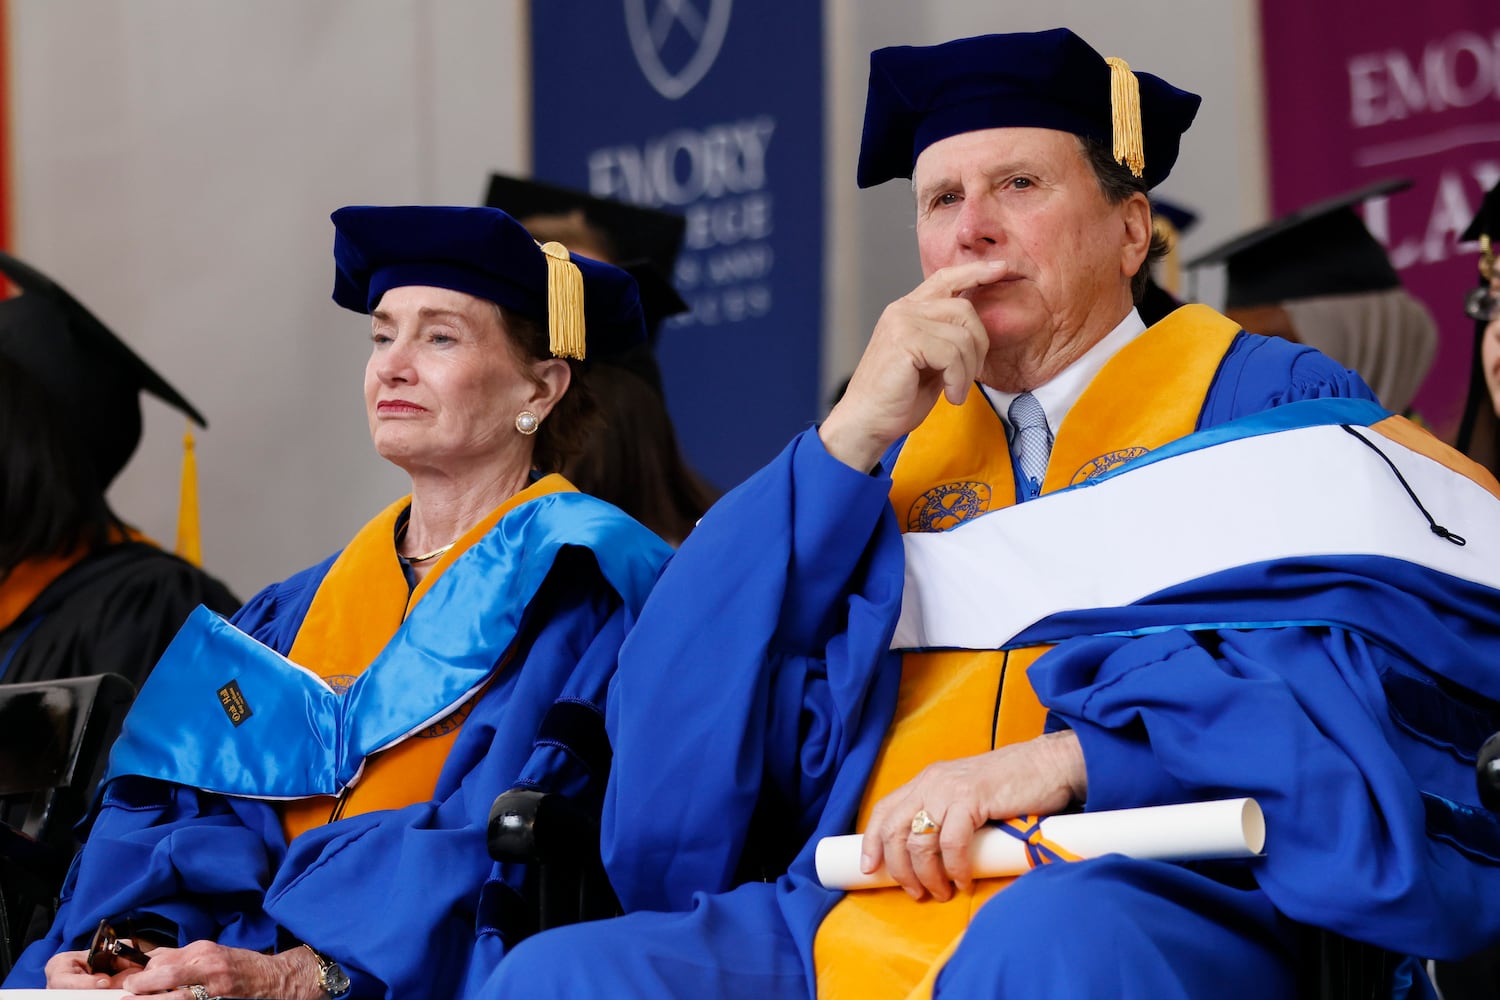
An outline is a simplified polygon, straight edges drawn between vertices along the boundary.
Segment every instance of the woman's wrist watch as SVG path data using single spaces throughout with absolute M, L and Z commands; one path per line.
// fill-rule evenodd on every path
M 318 984 L 330 1000 L 336 1000 L 345 996 L 351 990 L 351 980 L 336 961 L 318 951 L 308 944 L 302 943 L 313 956 L 318 966 Z

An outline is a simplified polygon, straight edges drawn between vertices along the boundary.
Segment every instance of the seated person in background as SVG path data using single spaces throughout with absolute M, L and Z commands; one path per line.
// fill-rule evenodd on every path
M 591 389 L 607 421 L 602 431 L 589 439 L 588 447 L 572 458 L 564 471 L 579 489 L 619 506 L 675 547 L 680 545 L 719 493 L 691 467 L 681 453 L 671 419 L 659 393 L 628 366 L 601 364 L 592 372 Z
M 160 662 L 124 724 L 90 835 L 49 936 L 24 953 L 6 986 L 124 989 L 141 995 L 190 987 L 195 995 L 316 1000 L 321 997 L 453 997 L 479 933 L 497 937 L 526 872 L 494 868 L 485 848 L 488 812 L 495 795 L 520 782 L 569 793 L 597 809 L 606 766 L 567 740 L 598 718 L 623 634 L 670 549 L 619 510 L 578 492 L 555 471 L 587 433 L 593 416 L 580 359 L 638 342 L 645 335 L 635 282 L 622 271 L 536 242 L 506 214 L 490 208 L 350 207 L 334 212 L 335 303 L 371 316 L 372 348 L 365 371 L 364 398 L 376 452 L 411 476 L 411 494 L 387 506 L 337 554 L 254 597 L 229 625 L 204 611 L 193 616 Z M 82 951 L 105 919 L 150 956 L 100 973 Z
M 1473 747 L 1500 723 L 1453 692 L 1500 700 L 1499 484 L 1451 472 L 1473 465 L 1377 404 L 1360 378 L 1309 347 L 1247 333 L 1209 308 L 1190 304 L 1148 330 L 1134 309 L 1152 247 L 1148 190 L 1168 175 L 1200 99 L 1098 52 L 1062 28 L 874 52 L 859 172 L 861 186 L 911 176 L 923 283 L 885 309 L 844 396 L 825 421 L 713 507 L 674 557 L 623 650 L 607 716 L 615 755 L 603 820 L 604 862 L 627 915 L 530 937 L 469 992 L 474 997 L 1019 997 L 1292 997 L 1302 922 L 1412 955 L 1464 954 L 1500 929 L 1500 822 L 1474 808 Z M 1177 865 L 1112 856 L 1042 867 L 1017 879 L 972 879 L 967 851 L 977 830 L 995 819 L 1254 796 L 1268 819 L 1266 855 L 1249 862 Z M 862 830 L 864 872 L 883 867 L 899 885 L 840 895 L 815 881 L 816 839 Z M 763 867 L 779 848 L 784 875 L 772 884 L 743 880 L 748 854 Z
M 1180 255 L 1178 249 L 1179 238 L 1196 225 L 1198 217 L 1195 213 L 1174 203 L 1158 197 L 1152 197 L 1151 206 L 1154 231 L 1167 247 L 1165 254 L 1151 266 L 1145 288 L 1136 307 L 1147 326 L 1154 325 L 1184 303 L 1182 299 Z
M 591 371 L 591 385 L 603 416 L 602 427 L 569 462 L 563 472 L 581 490 L 617 505 L 676 547 L 719 495 L 683 457 L 665 402 L 661 373 L 654 350 L 663 320 L 688 309 L 670 282 L 686 224 L 682 216 L 587 195 L 583 192 L 536 181 L 493 174 L 487 194 L 486 204 L 512 214 L 541 242 L 559 240 L 581 254 L 620 266 L 638 279 L 647 325 L 647 341 L 608 360 Z
M 21 295 L 0 302 L 0 683 L 48 680 L 110 672 L 122 675 L 138 687 L 189 613 L 200 604 L 227 615 L 240 604 L 222 583 L 190 563 L 163 550 L 124 523 L 110 508 L 104 493 L 135 450 L 141 435 L 140 392 L 150 392 L 204 426 L 197 411 L 81 304 L 52 281 L 11 256 L 0 253 L 0 271 L 21 289 Z
M 1465 303 L 1466 314 L 1476 323 L 1469 389 L 1455 447 L 1500 475 L 1500 269 L 1496 263 L 1496 248 L 1500 241 L 1500 183 L 1485 194 L 1479 211 L 1461 238 L 1479 243 L 1478 284 L 1469 294 Z
M 1226 315 L 1248 329 L 1312 346 L 1360 375 L 1384 406 L 1397 413 L 1406 412 L 1433 363 L 1437 348 L 1437 327 L 1429 311 L 1403 288 L 1387 254 L 1353 209 L 1370 198 L 1410 188 L 1411 181 L 1398 179 L 1381 182 L 1313 204 L 1231 240 L 1187 263 L 1189 268 L 1222 261 L 1226 266 Z

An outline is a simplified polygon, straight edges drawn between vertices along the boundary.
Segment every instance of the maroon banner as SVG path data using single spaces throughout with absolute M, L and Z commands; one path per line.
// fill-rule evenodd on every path
M 1413 405 L 1440 435 L 1451 439 L 1462 409 L 1472 349 L 1473 325 L 1462 313 L 1463 296 L 1475 283 L 1476 246 L 1460 244 L 1459 236 L 1478 208 L 1482 194 L 1500 180 L 1500 3 L 1488 0 L 1322 0 L 1261 0 L 1272 208 L 1277 217 L 1313 201 L 1388 177 L 1409 177 L 1413 188 L 1366 204 L 1367 227 L 1386 245 L 1406 287 L 1430 309 L 1441 331 L 1436 362 Z

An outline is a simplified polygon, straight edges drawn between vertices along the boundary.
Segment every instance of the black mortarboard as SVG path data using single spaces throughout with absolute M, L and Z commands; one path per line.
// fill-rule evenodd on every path
M 1500 183 L 1496 183 L 1483 197 L 1479 210 L 1462 235 L 1464 241 L 1478 241 L 1480 245 L 1479 271 L 1482 282 L 1489 282 L 1495 272 L 1496 249 L 1500 242 Z M 1479 296 L 1492 297 L 1492 293 L 1487 288 L 1476 291 Z M 1476 304 L 1472 307 L 1488 311 L 1492 306 Z
M 496 173 L 491 175 L 484 204 L 502 210 L 523 223 L 536 216 L 563 216 L 578 211 L 588 223 L 602 231 L 612 250 L 611 263 L 621 264 L 642 259 L 649 260 L 669 282 L 684 238 L 686 219 L 681 215 L 593 196 L 581 191 L 534 180 L 517 178 Z
M 878 49 L 872 55 L 864 128 L 857 173 L 859 187 L 869 187 L 897 177 L 910 177 L 918 155 L 930 144 L 960 133 L 999 127 L 1041 127 L 1087 137 L 1114 151 L 1117 162 L 1125 163 L 1152 188 L 1167 176 L 1177 157 L 1181 135 L 1191 123 L 1202 99 L 1148 73 L 1132 73 L 1123 61 L 1106 59 L 1070 30 L 1060 28 L 1042 32 L 984 35 L 926 47 L 901 46 Z
M 206 428 L 205 418 L 178 392 L 68 292 L 40 272 L 8 254 L 0 253 L 0 270 L 22 293 L 0 302 L 0 351 L 43 387 L 62 409 L 93 462 L 101 490 L 107 487 L 132 456 L 141 436 L 140 391 L 150 392 Z
M 1500 183 L 1496 183 L 1483 197 L 1480 208 L 1462 235 L 1464 241 L 1474 241 L 1488 235 L 1492 240 L 1500 236 Z
M 634 261 L 624 261 L 619 266 L 636 279 L 648 332 L 653 341 L 660 324 L 665 319 L 688 311 L 690 307 L 671 283 L 650 260 L 642 258 Z
M 644 317 L 635 278 L 618 267 L 565 251 L 560 243 L 537 244 L 525 228 L 503 211 L 490 207 L 352 206 L 334 211 L 336 276 L 333 296 L 335 303 L 358 312 L 371 312 L 388 289 L 411 285 L 427 285 L 455 290 L 505 306 L 548 327 L 554 355 L 582 358 L 587 352 L 607 357 L 645 339 Z
M 1188 262 L 1187 268 L 1216 263 L 1226 264 L 1226 308 L 1242 308 L 1307 298 L 1386 290 L 1401 284 L 1385 250 L 1371 234 L 1354 209 L 1368 199 L 1411 187 L 1410 179 L 1392 178 L 1314 203 L 1232 239 Z

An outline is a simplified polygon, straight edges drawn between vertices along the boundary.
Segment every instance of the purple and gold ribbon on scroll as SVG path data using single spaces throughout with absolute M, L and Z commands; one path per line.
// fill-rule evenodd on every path
M 975 877 L 984 878 L 1020 875 L 1039 864 L 1085 859 L 1115 853 L 1139 859 L 1178 862 L 1260 856 L 1266 839 L 1264 815 L 1254 798 L 1238 799 L 1051 816 L 1043 819 L 1023 817 L 980 829 L 971 841 L 970 856 Z M 821 839 L 816 854 L 817 877 L 826 888 L 848 890 L 895 885 L 883 868 L 868 874 L 859 870 L 861 834 Z
M 1034 868 L 1042 864 L 1081 860 L 1080 856 L 1069 851 L 1045 836 L 1042 828 L 1043 816 L 1029 815 L 1007 820 L 994 825 L 993 829 L 1010 835 L 1024 844 L 1028 868 Z

